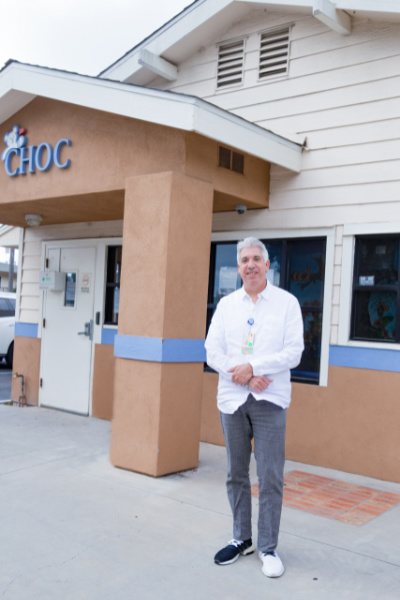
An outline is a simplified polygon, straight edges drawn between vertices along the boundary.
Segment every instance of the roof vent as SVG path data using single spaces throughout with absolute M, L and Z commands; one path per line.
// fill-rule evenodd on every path
M 259 77 L 262 78 L 285 74 L 288 72 L 289 49 L 289 37 L 290 27 L 277 31 L 262 34 L 261 37 L 260 51 L 259 68 Z
M 219 146 L 219 166 L 236 172 L 244 175 L 244 155 L 235 151 L 233 151 L 223 146 Z
M 227 43 L 219 46 L 218 55 L 217 87 L 219 88 L 230 85 L 241 83 L 243 78 L 244 52 L 244 40 L 240 40 L 233 42 Z

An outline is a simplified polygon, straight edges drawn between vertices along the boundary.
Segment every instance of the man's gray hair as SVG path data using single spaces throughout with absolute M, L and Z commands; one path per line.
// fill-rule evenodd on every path
M 268 252 L 264 243 L 257 238 L 253 237 L 248 237 L 238 242 L 237 247 L 237 262 L 239 266 L 240 252 L 245 248 L 256 247 L 260 248 L 265 262 L 269 261 L 269 256 Z

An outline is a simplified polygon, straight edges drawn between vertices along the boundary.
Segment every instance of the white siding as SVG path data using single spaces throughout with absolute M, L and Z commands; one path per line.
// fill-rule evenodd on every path
M 330 343 L 337 344 L 342 256 L 343 225 L 354 223 L 394 222 L 400 220 L 400 24 L 355 18 L 350 36 L 341 36 L 310 16 L 255 10 L 243 20 L 224 32 L 215 41 L 178 66 L 178 80 L 167 83 L 160 78 L 152 83 L 156 86 L 198 96 L 204 99 L 275 132 L 292 137 L 296 134 L 306 141 L 302 172 L 296 175 L 272 165 L 269 210 L 248 211 L 240 217 L 233 213 L 215 214 L 213 224 L 214 231 L 244 233 L 248 231 L 267 232 L 284 229 L 291 236 L 302 228 L 336 227 L 334 262 L 326 267 L 331 270 L 333 280 Z M 289 75 L 258 81 L 259 33 L 291 24 Z M 216 60 L 218 43 L 242 36 L 245 40 L 245 71 L 243 84 L 216 91 Z
M 179 66 L 177 81 L 168 83 L 168 89 L 197 95 L 264 127 L 288 135 L 298 134 L 307 139 L 307 150 L 304 154 L 302 172 L 295 176 L 279 168 L 272 168 L 270 211 L 372 204 L 380 216 L 379 202 L 397 203 L 400 199 L 400 24 L 354 20 L 352 33 L 348 36 L 340 36 L 310 16 L 282 14 L 265 11 L 252 11 L 245 19 L 220 35 L 214 44 L 203 49 Z M 259 33 L 292 23 L 289 76 L 265 81 L 257 81 Z M 216 91 L 216 60 L 218 43 L 240 37 L 244 37 L 246 51 L 244 84 Z M 160 85 L 163 80 L 157 80 L 153 84 Z

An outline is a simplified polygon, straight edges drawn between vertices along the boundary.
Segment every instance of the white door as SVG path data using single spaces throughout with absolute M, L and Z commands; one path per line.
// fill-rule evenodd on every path
M 48 248 L 46 254 L 48 268 L 61 271 L 65 278 L 65 289 L 61 291 L 44 290 L 41 360 L 41 369 L 39 395 L 40 405 L 88 415 L 90 402 L 93 331 L 94 289 L 96 252 L 96 247 L 66 247 Z

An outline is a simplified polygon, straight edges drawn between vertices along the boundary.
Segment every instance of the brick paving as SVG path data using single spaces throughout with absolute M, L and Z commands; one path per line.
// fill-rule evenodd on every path
M 359 526 L 382 514 L 400 503 L 400 495 L 395 494 L 368 487 L 353 484 L 325 477 L 313 475 L 306 472 L 294 470 L 284 475 L 284 485 L 283 506 L 292 508 L 327 518 L 332 519 Z M 252 488 L 252 497 L 258 497 L 259 492 L 257 483 Z

